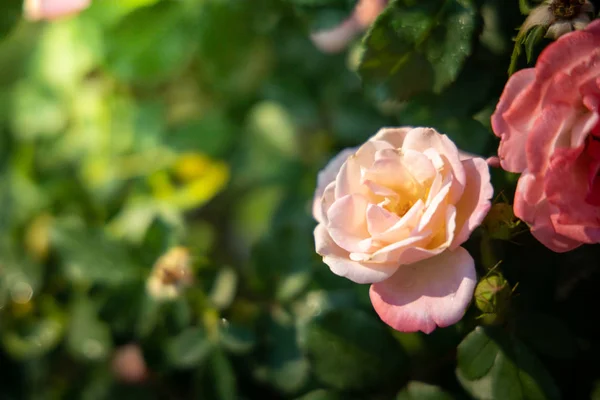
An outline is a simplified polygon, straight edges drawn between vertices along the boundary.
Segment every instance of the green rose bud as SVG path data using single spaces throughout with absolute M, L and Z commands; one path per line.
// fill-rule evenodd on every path
M 498 273 L 484 277 L 478 284 L 474 293 L 476 307 L 483 313 L 481 317 L 485 324 L 498 324 L 503 322 L 509 308 L 512 294 L 512 289 L 506 279 Z
M 495 203 L 491 208 L 483 223 L 483 225 L 491 238 L 505 240 L 509 240 L 512 236 L 514 229 L 519 225 L 520 221 L 515 217 L 512 206 L 506 203 Z

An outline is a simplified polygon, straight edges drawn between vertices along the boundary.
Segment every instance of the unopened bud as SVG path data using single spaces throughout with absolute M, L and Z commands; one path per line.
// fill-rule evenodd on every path
M 114 354 L 112 361 L 112 370 L 116 378 L 121 381 L 129 383 L 140 383 L 146 380 L 148 374 L 148 370 L 140 348 L 137 344 L 128 344 L 117 349 Z
M 182 290 L 192 283 L 191 259 L 188 248 L 183 247 L 174 247 L 158 259 L 147 282 L 147 291 L 154 297 L 158 299 L 172 299 L 178 297 Z
M 474 293 L 476 307 L 484 314 L 481 317 L 486 324 L 495 324 L 503 322 L 511 302 L 512 290 L 507 280 L 499 274 L 494 274 L 484 277 L 478 284 Z
M 491 238 L 505 240 L 509 240 L 511 237 L 515 228 L 519 225 L 520 221 L 515 217 L 512 205 L 505 203 L 494 203 L 492 206 L 482 225 L 487 231 Z

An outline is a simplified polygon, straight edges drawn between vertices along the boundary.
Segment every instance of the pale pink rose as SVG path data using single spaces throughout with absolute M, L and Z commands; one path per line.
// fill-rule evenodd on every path
M 51 20 L 78 13 L 89 6 L 92 0 L 25 0 L 24 5 L 24 14 L 26 19 L 33 20 Z
M 431 332 L 438 326 L 446 326 L 456 323 L 462 316 L 472 297 L 476 281 L 474 261 L 462 245 L 487 214 L 493 192 L 487 164 L 482 158 L 473 158 L 459 151 L 451 140 L 433 129 L 404 127 L 382 129 L 358 149 L 345 150 L 330 162 L 319 175 L 312 213 L 318 222 L 314 232 L 317 252 L 334 273 L 361 284 L 371 283 L 370 295 L 373 306 L 383 321 L 397 330 Z
M 535 68 L 524 69 L 514 74 L 508 81 L 492 118 L 492 126 L 495 134 L 501 138 L 499 153 L 501 165 L 505 170 L 522 174 L 518 182 L 514 203 L 514 214 L 529 224 L 533 235 L 552 251 L 561 252 L 573 249 L 584 243 L 600 243 L 600 180 L 598 174 L 600 167 L 600 21 L 595 21 L 584 30 L 566 34 L 548 46 L 540 55 Z
M 311 39 L 317 48 L 323 52 L 332 53 L 342 51 L 354 38 L 365 30 L 368 26 L 372 24 L 385 7 L 388 0 L 360 0 L 351 16 L 339 25 L 331 29 L 324 31 L 315 32 L 311 34 Z

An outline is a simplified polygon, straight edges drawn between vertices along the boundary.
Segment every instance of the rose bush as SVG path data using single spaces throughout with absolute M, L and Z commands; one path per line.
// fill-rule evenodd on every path
M 312 213 L 318 222 L 314 233 L 317 252 L 334 273 L 358 283 L 372 283 L 370 294 L 372 304 L 382 320 L 397 330 L 431 332 L 438 326 L 447 326 L 457 322 L 462 316 L 471 299 L 476 281 L 474 260 L 461 245 L 481 222 L 489 209 L 493 190 L 486 161 L 460 153 L 451 140 L 432 128 L 383 128 L 358 149 L 345 150 L 332 160 L 319 175 Z
M 522 174 L 518 182 L 514 203 L 515 215 L 530 224 L 532 234 L 546 246 L 557 252 L 572 250 L 582 244 L 600 242 L 600 180 L 597 175 L 600 170 L 600 119 L 598 114 L 600 103 L 600 21 L 595 21 L 584 30 L 566 34 L 547 47 L 540 55 L 535 67 L 521 70 L 509 79 L 492 118 L 492 126 L 495 134 L 501 138 L 499 153 L 501 165 L 505 170 Z

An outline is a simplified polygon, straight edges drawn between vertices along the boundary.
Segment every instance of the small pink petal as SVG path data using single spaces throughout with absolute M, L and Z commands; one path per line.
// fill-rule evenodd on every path
M 360 176 L 361 178 L 361 167 L 356 158 L 355 155 L 350 155 L 342 165 L 336 176 L 335 183 L 336 181 L 335 198 L 338 199 L 348 195 L 364 192 L 365 189 L 361 187 Z
M 382 320 L 396 330 L 403 332 L 411 332 L 422 331 L 429 334 L 437 327 L 445 327 L 460 321 L 472 297 L 476 282 L 476 274 L 473 259 L 464 248 L 460 247 L 452 251 L 448 250 L 436 256 L 414 264 L 401 266 L 392 277 L 386 280 L 372 285 L 370 291 L 370 297 L 374 308 Z
M 386 6 L 387 0 L 360 0 L 355 9 L 353 16 L 360 25 L 365 28 L 374 22 L 378 16 L 383 10 Z
M 378 131 L 373 137 L 370 141 L 382 141 L 386 142 L 390 144 L 392 148 L 402 148 L 404 140 L 407 134 L 414 128 L 412 127 L 403 127 L 399 128 L 383 128 Z
M 495 111 L 491 118 L 492 127 L 495 135 L 501 138 L 501 144 L 498 152 L 502 166 L 506 170 L 512 172 L 521 172 L 527 168 L 527 161 L 525 155 L 525 147 L 531 122 L 532 111 L 536 108 L 539 95 L 536 90 L 534 98 L 528 94 L 533 92 L 536 73 L 534 68 L 519 70 L 509 78 Z M 518 99 L 522 99 L 527 95 L 525 104 L 516 103 Z
M 310 37 L 314 45 L 321 51 L 325 53 L 338 53 L 345 49 L 348 44 L 362 31 L 360 24 L 354 18 L 350 17 L 339 25 L 331 29 L 317 32 L 311 34 Z
M 26 19 L 31 20 L 51 20 L 75 14 L 90 6 L 91 0 L 25 0 L 24 5 L 24 14 Z
M 501 166 L 499 157 L 495 156 L 491 156 L 493 157 L 488 157 L 486 160 L 487 165 L 493 168 L 500 168 Z
M 325 190 L 319 198 L 315 193 L 315 197 L 313 200 L 313 217 L 320 223 L 327 223 L 327 212 L 335 200 L 335 182 L 331 182 L 325 189 Z
M 467 240 L 475 228 L 480 225 L 487 214 L 491 206 L 491 199 L 493 195 L 493 188 L 491 184 L 489 170 L 487 163 L 482 158 L 474 158 L 462 161 L 465 168 L 466 178 L 466 186 L 463 195 L 457 205 L 457 219 L 456 223 L 457 227 L 456 235 L 450 248 L 456 248 Z

